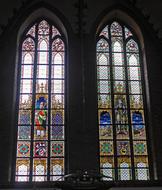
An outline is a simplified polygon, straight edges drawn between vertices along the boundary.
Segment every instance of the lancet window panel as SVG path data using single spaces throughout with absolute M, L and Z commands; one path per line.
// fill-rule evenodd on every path
M 47 21 L 42 19 L 29 28 L 29 30 L 24 34 L 24 38 L 22 39 L 20 55 L 19 72 L 19 76 L 20 84 L 17 95 L 18 99 L 17 128 L 17 141 L 16 164 L 14 178 L 16 182 L 41 181 L 50 181 L 63 180 L 63 176 L 65 173 L 65 89 L 65 43 L 61 34 L 56 26 Z
M 146 110 L 144 106 L 144 100 L 145 92 L 142 79 L 142 75 L 143 73 L 140 46 L 135 35 L 130 28 L 116 21 L 114 21 L 105 26 L 97 36 L 96 51 L 97 83 L 98 105 L 98 126 L 99 130 L 100 164 L 100 171 L 103 176 L 103 180 L 149 180 L 150 178 L 148 159 L 148 145 L 146 131 L 146 120 L 145 116 Z

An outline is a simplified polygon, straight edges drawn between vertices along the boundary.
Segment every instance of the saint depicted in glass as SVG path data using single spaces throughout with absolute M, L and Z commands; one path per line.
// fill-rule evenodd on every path
M 97 37 L 96 53 L 97 63 L 98 104 L 98 118 L 99 132 L 100 154 L 100 171 L 105 176 L 103 180 L 148 180 L 150 177 L 149 172 L 148 157 L 146 133 L 145 112 L 143 101 L 144 91 L 141 79 L 141 75 L 143 72 L 141 66 L 141 62 L 140 55 L 141 53 L 139 45 L 132 31 L 127 27 L 119 22 L 113 21 L 101 30 Z
M 17 145 L 16 164 L 15 181 L 48 181 L 63 180 L 64 171 L 64 158 L 65 142 L 64 133 L 65 119 L 64 115 L 65 111 L 64 109 L 65 95 L 64 88 L 65 90 L 65 80 L 64 76 L 65 68 L 65 44 L 62 36 L 56 27 L 45 20 L 41 20 L 33 24 L 23 36 L 21 44 L 20 61 L 19 68 L 20 66 L 20 71 L 19 76 L 20 84 L 18 96 L 18 119 L 17 126 L 18 130 L 17 139 Z

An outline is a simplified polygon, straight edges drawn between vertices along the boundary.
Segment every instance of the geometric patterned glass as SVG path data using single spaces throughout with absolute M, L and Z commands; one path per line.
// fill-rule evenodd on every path
M 42 20 L 37 22 L 25 33 L 21 43 L 21 52 L 19 68 L 19 79 L 20 85 L 18 89 L 18 94 L 17 133 L 17 145 L 16 162 L 15 181 L 50 181 L 63 180 L 63 176 L 65 172 L 64 160 L 65 142 L 64 134 L 65 118 L 65 104 L 64 106 L 65 98 L 65 44 L 60 33 L 56 27 L 45 20 Z
M 142 76 L 142 72 L 139 45 L 136 41 L 133 33 L 126 26 L 115 21 L 113 21 L 102 30 L 98 36 L 96 47 L 97 77 L 98 107 L 99 146 L 100 148 L 100 170 L 103 175 L 103 180 L 147 180 L 150 178 L 148 161 L 148 157 L 146 133 L 145 112 L 143 98 L 145 94 L 143 86 Z

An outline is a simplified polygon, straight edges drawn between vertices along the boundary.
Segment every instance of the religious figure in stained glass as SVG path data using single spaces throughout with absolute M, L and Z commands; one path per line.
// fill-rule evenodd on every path
M 64 75 L 65 71 L 65 46 L 63 37 L 55 26 L 43 19 L 44 20 L 36 21 L 35 23 L 23 36 L 21 47 L 20 73 L 19 74 L 20 86 L 18 90 L 19 103 L 18 108 L 18 121 L 17 125 L 18 129 L 16 162 L 15 181 L 51 181 L 56 180 L 64 175 L 64 129 L 65 125 L 64 118 L 65 107 L 64 102 L 65 94 L 64 89 L 65 79 Z M 51 173 L 50 169 L 59 163 L 55 158 L 59 156 L 61 161 L 60 170 L 56 170 L 55 173 Z M 55 146 L 55 151 L 59 154 L 53 153 L 54 148 L 54 144 L 59 146 Z
M 36 130 L 36 134 L 37 136 L 41 136 L 41 137 L 45 136 L 46 131 L 47 117 L 47 110 L 46 105 L 47 107 L 46 103 L 47 105 L 46 99 L 44 97 L 40 97 L 37 101 L 36 105 L 36 109 L 38 109 L 38 110 L 35 115 L 35 120 Z
M 98 40 L 96 44 L 97 77 L 98 109 L 99 143 L 100 145 L 100 167 L 101 173 L 107 176 L 115 172 L 113 176 L 114 180 L 149 179 L 149 168 L 148 164 L 143 165 L 145 168 L 138 168 L 139 165 L 144 155 L 146 160 L 148 158 L 145 121 L 144 115 L 143 93 L 144 91 L 141 79 L 142 70 L 141 66 L 140 51 L 139 45 L 135 39 L 133 32 L 123 24 L 116 21 L 114 21 L 105 26 L 98 35 Z M 114 167 L 110 164 L 108 169 L 103 163 L 103 160 L 110 160 L 114 163 Z M 142 177 L 135 176 L 136 171 L 144 171 Z M 123 160 L 120 164 L 116 164 L 119 160 Z M 133 163 L 135 159 L 137 163 Z

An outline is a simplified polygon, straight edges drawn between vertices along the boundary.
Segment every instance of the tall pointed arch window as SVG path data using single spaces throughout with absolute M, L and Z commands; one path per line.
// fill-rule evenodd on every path
M 17 99 L 18 104 L 17 123 L 17 145 L 15 177 L 15 181 L 51 181 L 62 180 L 65 170 L 64 164 L 65 160 L 64 154 L 65 144 L 64 128 L 65 124 L 65 45 L 64 38 L 55 26 L 45 20 L 40 20 L 33 25 L 24 35 L 21 44 L 20 43 L 19 74 L 18 79 L 19 83 Z
M 145 94 L 142 79 L 142 64 L 140 47 L 132 31 L 128 27 L 118 22 L 114 21 L 107 25 L 103 28 L 97 37 L 96 53 L 97 65 L 97 77 L 98 99 L 98 119 L 99 133 L 100 155 L 100 171 L 105 176 L 103 180 L 147 180 L 151 177 L 149 175 L 148 154 L 147 147 L 145 115 L 144 98 Z

